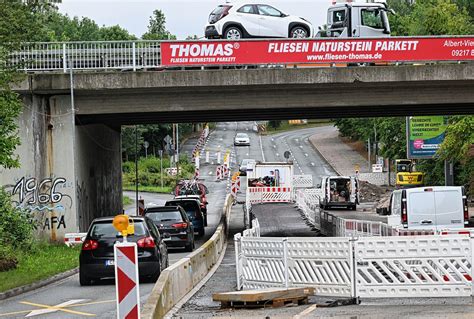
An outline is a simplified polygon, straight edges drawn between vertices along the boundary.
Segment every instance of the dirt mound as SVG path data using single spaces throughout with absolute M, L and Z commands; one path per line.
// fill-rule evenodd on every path
M 374 185 L 368 182 L 364 181 L 359 181 L 360 185 L 360 202 L 379 202 L 382 200 L 386 201 L 387 196 L 389 199 L 393 187 L 381 186 Z

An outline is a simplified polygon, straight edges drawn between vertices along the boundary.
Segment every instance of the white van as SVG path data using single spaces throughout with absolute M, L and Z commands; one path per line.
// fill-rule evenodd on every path
M 439 230 L 455 228 L 464 228 L 468 223 L 469 218 L 468 213 L 467 199 L 465 195 L 463 187 L 455 186 L 434 186 L 432 187 L 421 187 L 408 189 L 394 190 L 391 196 L 388 220 L 388 224 L 392 226 L 399 226 L 408 229 L 428 229 Z
M 321 185 L 320 185 L 322 196 L 320 200 L 320 207 L 323 209 L 327 209 L 331 207 L 346 207 L 355 211 L 358 203 L 359 205 L 359 181 L 353 176 L 326 176 L 322 177 Z

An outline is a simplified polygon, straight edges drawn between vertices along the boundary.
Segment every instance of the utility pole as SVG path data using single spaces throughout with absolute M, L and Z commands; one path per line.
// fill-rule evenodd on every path
M 371 172 L 371 146 L 372 148 L 370 137 L 368 139 L 368 172 Z
M 136 182 L 135 180 L 136 187 L 135 191 L 136 191 L 135 197 L 136 203 L 136 216 L 139 216 L 139 211 L 138 184 L 138 134 L 137 125 L 135 125 L 135 176 Z

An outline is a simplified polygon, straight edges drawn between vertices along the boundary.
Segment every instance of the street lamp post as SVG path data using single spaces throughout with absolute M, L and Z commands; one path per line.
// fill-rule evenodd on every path
M 139 204 L 138 199 L 139 201 L 138 194 L 138 134 L 137 125 L 135 125 L 135 189 L 136 195 L 135 193 L 136 211 L 136 216 L 139 216 Z

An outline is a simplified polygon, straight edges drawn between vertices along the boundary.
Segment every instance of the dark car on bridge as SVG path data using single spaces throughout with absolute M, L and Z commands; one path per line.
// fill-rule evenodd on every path
M 113 217 L 98 218 L 93 220 L 90 226 L 82 246 L 79 258 L 79 278 L 81 286 L 89 285 L 94 281 L 102 279 L 115 277 L 114 256 L 114 244 L 123 240 L 121 233 L 116 230 L 112 224 Z M 131 217 L 134 225 L 134 234 L 127 237 L 127 241 L 137 243 L 138 253 L 138 261 L 139 275 L 141 279 L 147 278 L 153 281 L 157 280 L 162 270 L 168 267 L 169 262 L 168 257 L 167 247 L 153 221 L 147 217 Z
M 199 200 L 188 198 L 190 199 L 186 199 L 179 199 L 171 200 L 166 202 L 165 206 L 179 206 L 184 209 L 193 225 L 195 231 L 197 231 L 199 236 L 204 236 L 205 232 L 205 221 L 203 213 L 202 213 Z
M 185 210 L 179 206 L 162 206 L 160 207 L 154 207 L 146 208 L 144 213 L 146 217 L 150 218 L 158 229 L 161 235 L 164 236 L 164 241 L 168 247 L 184 247 L 187 252 L 192 252 L 195 246 L 194 233 L 194 227 Z

